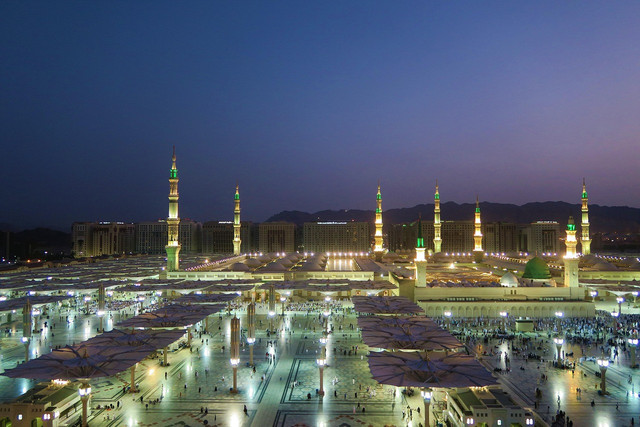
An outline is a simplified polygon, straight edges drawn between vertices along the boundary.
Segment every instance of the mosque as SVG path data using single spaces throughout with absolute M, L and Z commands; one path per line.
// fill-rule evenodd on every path
M 434 200 L 434 251 L 427 253 L 422 235 L 422 227 L 419 222 L 415 258 L 406 260 L 386 251 L 383 244 L 382 199 L 380 183 L 377 188 L 374 226 L 375 230 L 372 254 L 324 254 L 302 253 L 241 254 L 240 194 L 238 185 L 234 195 L 233 254 L 210 262 L 180 268 L 178 229 L 180 221 L 178 210 L 178 174 L 174 149 L 170 174 L 167 256 L 167 265 L 161 276 L 168 278 L 198 280 L 252 280 L 274 282 L 314 281 L 318 283 L 390 282 L 394 289 L 377 289 L 365 286 L 330 292 L 333 298 L 345 298 L 365 294 L 397 294 L 409 297 L 423 308 L 430 317 L 488 317 L 515 316 L 519 318 L 551 317 L 558 315 L 573 317 L 590 317 L 595 315 L 594 292 L 599 292 L 599 298 L 614 298 L 621 294 L 615 290 L 623 281 L 630 289 L 635 287 L 634 281 L 640 279 L 640 262 L 623 259 L 610 260 L 591 255 L 587 189 L 583 179 L 580 233 L 579 240 L 573 218 L 569 217 L 566 232 L 564 256 L 493 256 L 485 253 L 482 245 L 481 210 L 477 197 L 474 218 L 474 249 L 472 254 L 443 254 L 439 187 L 436 180 Z M 309 299 L 324 299 L 328 293 L 296 289 L 292 298 Z M 579 243 L 583 253 L 576 251 Z

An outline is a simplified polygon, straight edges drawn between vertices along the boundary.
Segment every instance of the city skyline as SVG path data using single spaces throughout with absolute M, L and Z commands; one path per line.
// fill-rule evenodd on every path
M 176 146 L 180 178 L 181 218 L 233 219 L 233 194 L 238 181 L 243 201 L 243 219 L 259 221 L 286 209 L 313 212 L 325 209 L 373 209 L 377 180 L 381 180 L 384 210 L 432 202 L 435 179 L 439 179 L 443 202 L 472 203 L 478 193 L 482 201 L 519 204 L 556 200 L 577 204 L 582 177 L 586 177 L 593 205 L 638 207 L 637 135 L 640 128 L 633 114 L 640 106 L 635 77 L 640 69 L 637 20 L 640 5 L 620 2 L 613 8 L 597 3 L 563 4 L 540 2 L 535 4 L 483 3 L 393 5 L 384 3 L 337 5 L 248 3 L 242 6 L 204 3 L 190 9 L 160 2 L 151 11 L 146 4 L 55 4 L 32 2 L 0 4 L 4 59 L 0 74 L 7 84 L 0 88 L 0 126 L 4 131 L 4 171 L 10 180 L 0 193 L 8 207 L 0 221 L 21 228 L 40 226 L 68 228 L 73 221 L 111 220 L 140 221 L 166 217 L 167 176 L 172 145 Z

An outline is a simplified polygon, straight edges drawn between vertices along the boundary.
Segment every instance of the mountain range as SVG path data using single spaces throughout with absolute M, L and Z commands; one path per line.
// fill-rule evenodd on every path
M 572 215 L 577 225 L 581 220 L 581 205 L 562 202 L 535 202 L 521 205 L 485 202 L 480 202 L 482 222 L 532 223 L 538 221 L 556 221 L 563 225 L 567 223 L 568 217 Z M 602 206 L 593 204 L 589 206 L 589 219 L 592 233 L 601 232 L 634 233 L 640 232 L 640 209 L 623 206 Z M 374 217 L 374 210 L 348 210 L 325 210 L 312 213 L 297 211 L 284 211 L 270 217 L 266 222 L 281 221 L 293 222 L 299 226 L 305 222 L 326 221 L 345 221 L 372 222 Z M 434 204 L 420 204 L 412 207 L 390 209 L 383 212 L 383 221 L 385 225 L 405 223 L 409 223 L 417 220 L 420 215 L 424 221 L 433 221 L 434 211 Z M 451 221 L 474 220 L 475 204 L 460 204 L 453 202 L 441 203 L 441 221 Z

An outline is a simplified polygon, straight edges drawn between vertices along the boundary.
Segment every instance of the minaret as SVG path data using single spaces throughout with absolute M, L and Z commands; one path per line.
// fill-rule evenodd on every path
M 425 256 L 425 248 L 423 236 L 422 231 L 422 227 L 421 218 L 420 216 L 417 225 L 416 257 L 414 262 L 416 269 L 415 283 L 416 287 L 426 287 L 426 268 L 427 262 Z
M 582 196 L 582 205 L 581 209 L 582 213 L 581 234 L 582 255 L 590 255 L 590 246 L 591 242 L 589 230 L 588 203 L 588 195 L 586 189 L 586 183 L 583 177 Z
M 236 190 L 234 198 L 235 202 L 234 215 L 234 237 L 233 241 L 234 251 L 234 255 L 239 255 L 241 250 L 241 246 L 240 231 L 241 227 L 240 218 L 240 204 L 239 187 L 240 186 L 236 185 Z
M 565 246 L 566 244 L 566 252 L 563 259 L 564 263 L 564 287 L 578 287 L 578 268 L 579 258 L 577 252 L 577 247 L 576 228 L 573 217 L 570 216 L 567 224 Z
M 165 247 L 167 255 L 167 271 L 171 272 L 179 270 L 179 254 L 181 247 L 179 243 L 179 226 L 180 220 L 178 214 L 178 201 L 179 197 L 178 192 L 178 180 L 176 163 L 175 146 L 173 147 L 172 164 L 169 181 L 170 185 L 169 200 L 169 214 L 167 219 L 168 231 L 168 242 L 166 247 Z
M 438 183 L 436 179 L 436 183 L 434 199 L 434 253 L 438 253 L 441 252 L 442 241 L 441 236 L 440 206 L 440 199 Z
M 378 183 L 377 195 L 376 197 L 377 205 L 375 217 L 375 224 L 374 247 L 374 253 L 376 256 L 376 258 L 381 258 L 384 250 L 383 247 L 383 233 L 382 210 L 382 201 L 381 194 L 380 183 Z
M 481 214 L 479 204 L 479 199 L 477 195 L 475 214 L 475 221 L 474 244 L 474 259 L 478 262 L 482 260 L 484 252 L 482 245 L 481 219 Z

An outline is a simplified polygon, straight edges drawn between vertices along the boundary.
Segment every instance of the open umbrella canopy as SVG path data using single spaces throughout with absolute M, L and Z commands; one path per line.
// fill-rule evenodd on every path
M 390 282 L 381 280 L 377 280 L 373 281 L 368 280 L 366 281 L 351 281 L 350 285 L 351 289 L 356 290 L 387 290 L 396 289 L 398 286 Z
M 440 387 L 445 388 L 468 387 L 480 387 L 498 384 L 494 377 L 472 356 L 460 353 L 444 353 L 400 352 L 369 353 L 368 360 L 370 370 L 374 379 L 382 384 L 392 385 L 400 387 Z
M 161 308 L 154 311 L 141 314 L 125 320 L 119 323 L 117 327 L 151 328 L 187 327 L 196 323 L 202 320 L 209 315 L 217 313 L 225 309 L 224 304 L 197 304 L 191 305 L 173 304 Z
M 66 295 L 60 296 L 41 295 L 39 296 L 32 296 L 9 299 L 4 301 L 0 301 L 0 312 L 5 311 L 9 311 L 23 308 L 27 303 L 28 300 L 32 306 L 34 306 L 52 303 L 73 298 L 74 297 Z
M 115 329 L 96 336 L 84 342 L 84 344 L 96 347 L 103 346 L 128 346 L 137 347 L 146 346 L 155 349 L 163 348 L 173 343 L 181 338 L 184 334 L 184 330 L 138 330 L 134 329 L 130 330 L 121 330 Z
M 394 296 L 354 296 L 352 299 L 355 311 L 365 313 L 394 315 L 401 314 L 423 314 L 424 310 L 406 297 Z
M 83 344 L 56 349 L 47 354 L 19 365 L 15 368 L 6 370 L 2 375 L 14 378 L 24 378 L 54 380 L 52 379 L 72 380 L 111 376 L 128 369 L 145 358 L 156 349 L 147 345 L 133 347 L 129 346 L 95 346 L 84 343 Z
M 226 292 L 228 293 L 233 292 L 233 293 L 249 291 L 253 289 L 255 285 L 244 284 L 240 285 L 214 284 L 213 285 L 209 284 L 203 291 L 210 292 Z
M 190 294 L 184 295 L 172 301 L 175 303 L 184 304 L 203 304 L 222 303 L 234 300 L 239 296 L 235 293 L 219 293 L 215 294 Z
M 362 331 L 363 341 L 370 347 L 387 349 L 404 350 L 447 351 L 455 351 L 465 346 L 447 331 L 441 328 L 429 318 L 421 316 L 416 316 L 405 318 L 368 316 L 358 318 L 358 323 Z

